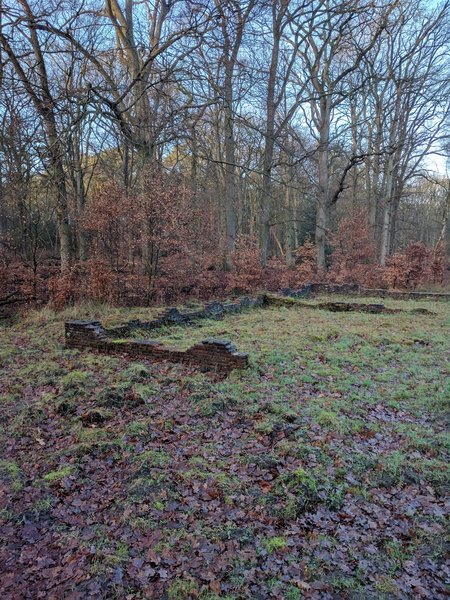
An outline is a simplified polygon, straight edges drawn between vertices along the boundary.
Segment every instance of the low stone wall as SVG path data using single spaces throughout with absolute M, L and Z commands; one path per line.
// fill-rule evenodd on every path
M 399 291 L 394 290 L 365 288 L 356 284 L 339 284 L 317 283 L 311 283 L 298 290 L 285 289 L 282 293 L 286 296 L 295 297 L 305 297 L 320 294 L 336 294 L 365 297 L 376 297 L 389 298 L 403 300 L 450 300 L 450 293 L 417 292 Z
M 360 288 L 357 293 L 359 296 L 366 297 L 379 297 L 396 299 L 401 300 L 425 300 L 446 301 L 450 300 L 450 293 L 417 292 L 398 291 L 381 289 Z
M 104 328 L 99 321 L 70 321 L 65 324 L 65 332 L 66 346 L 73 348 L 89 348 L 108 353 L 127 353 L 134 356 L 144 356 L 156 361 L 167 361 L 195 365 L 202 370 L 214 370 L 225 372 L 248 366 L 248 355 L 237 352 L 236 348 L 227 340 L 206 339 L 185 351 L 165 346 L 155 340 L 127 340 L 119 339 L 138 329 L 150 331 L 169 325 L 193 324 L 202 319 L 219 319 L 226 315 L 239 313 L 247 309 L 262 307 L 266 305 L 285 305 L 291 303 L 302 305 L 292 299 L 322 294 L 337 294 L 363 296 L 377 296 L 401 299 L 424 299 L 445 300 L 450 299 L 450 294 L 441 294 L 418 292 L 401 292 L 363 288 L 358 285 L 348 284 L 341 285 L 320 283 L 311 283 L 298 290 L 283 289 L 284 297 L 267 294 L 262 294 L 254 298 L 245 297 L 233 302 L 212 302 L 199 310 L 182 312 L 175 308 L 168 308 L 154 319 L 146 322 L 135 320 L 110 328 Z M 322 308 L 338 312 L 353 310 L 372 313 L 388 313 L 401 312 L 401 309 L 390 309 L 381 304 L 365 304 L 333 302 L 314 305 L 304 304 L 307 308 Z M 424 314 L 434 314 L 422 309 L 408 312 L 420 312 Z
M 235 369 L 242 369 L 248 367 L 248 354 L 239 353 L 229 341 L 214 339 L 206 339 L 185 351 L 179 350 L 165 346 L 155 341 L 149 340 L 113 340 L 108 337 L 108 330 L 104 329 L 99 321 L 78 321 L 65 322 L 65 340 L 67 348 L 90 349 L 109 354 L 125 353 L 138 357 L 148 358 L 156 362 L 167 361 L 194 365 L 201 370 L 208 371 L 213 370 L 226 374 Z
M 266 294 L 266 305 L 294 307 L 298 307 L 310 309 L 317 309 L 328 310 L 332 312 L 361 312 L 373 314 L 389 314 L 406 313 L 413 314 L 434 315 L 435 313 L 424 308 L 416 308 L 411 310 L 396 308 L 389 308 L 381 304 L 346 302 L 318 302 L 313 304 L 308 302 L 303 302 L 296 297 L 289 297 Z
M 182 312 L 177 309 L 172 307 L 165 310 L 153 320 L 145 322 L 138 320 L 131 320 L 123 324 L 106 329 L 105 332 L 110 338 L 122 337 L 127 335 L 137 329 L 148 331 L 153 331 L 165 326 L 172 325 L 187 325 L 194 324 L 198 321 L 204 319 L 219 319 L 226 315 L 239 313 L 245 310 L 263 306 L 265 299 L 265 295 L 260 295 L 254 298 L 244 297 L 232 302 L 226 302 L 222 303 L 216 301 L 206 304 L 202 309 Z

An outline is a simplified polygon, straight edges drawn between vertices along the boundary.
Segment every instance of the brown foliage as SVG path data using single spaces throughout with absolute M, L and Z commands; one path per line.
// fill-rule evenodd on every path
M 267 267 L 263 273 L 263 277 L 264 287 L 269 290 L 274 291 L 287 288 L 296 289 L 304 285 L 317 279 L 316 250 L 315 244 L 308 238 L 303 244 L 293 251 L 294 264 L 291 266 L 287 266 L 285 261 L 279 258 L 274 258 L 269 261 Z
M 56 309 L 85 300 L 125 305 L 174 302 L 192 297 L 203 299 L 222 297 L 229 293 L 244 294 L 263 289 L 277 291 L 286 288 L 296 289 L 309 282 L 320 280 L 341 283 L 356 283 L 371 287 L 386 286 L 412 289 L 427 282 L 443 282 L 447 257 L 443 244 L 431 251 L 420 243 L 410 244 L 407 249 L 392 256 L 383 270 L 377 264 L 372 234 L 362 212 L 353 213 L 341 221 L 335 234 L 330 235 L 331 250 L 329 271 L 321 273 L 317 272 L 315 244 L 309 239 L 293 252 L 294 264 L 288 267 L 283 257 L 271 258 L 266 268 L 262 269 L 257 241 L 249 236 L 239 236 L 232 258 L 232 271 L 224 271 L 220 249 L 222 245 L 214 212 L 200 209 L 190 190 L 183 181 L 156 173 L 149 173 L 141 190 L 132 194 L 126 192 L 115 182 L 100 185 L 88 203 L 83 218 L 77 221 L 87 239 L 89 260 L 76 263 L 61 275 L 56 260 L 42 256 L 40 262 L 33 266 L 27 264 L 11 253 L 0 260 L 0 297 L 15 291 L 29 302 L 45 302 L 50 298 Z
M 148 303 L 152 301 L 167 302 L 183 296 L 198 295 L 209 295 L 220 288 L 215 259 L 213 222 L 207 220 L 193 202 L 190 190 L 182 183 L 154 173 L 148 173 L 141 193 L 127 194 L 117 183 L 107 183 L 98 188 L 87 207 L 81 226 L 89 241 L 91 260 L 74 265 L 68 272 L 54 279 L 51 285 L 53 304 L 57 307 L 85 298 L 110 301 L 122 304 Z
M 133 249 L 135 242 L 135 209 L 133 199 L 127 195 L 117 183 L 111 182 L 99 187 L 86 207 L 83 217 L 80 221 L 80 225 L 89 238 L 92 254 L 109 262 L 111 266 L 118 266 Z
M 331 265 L 328 274 L 328 278 L 331 282 L 340 283 L 357 283 L 363 285 L 373 285 L 379 275 L 376 265 L 376 251 L 372 233 L 363 212 L 357 211 L 340 221 L 336 234 L 330 234 L 330 243 L 332 250 L 330 258 Z
M 404 252 L 397 252 L 388 259 L 384 273 L 388 285 L 395 288 L 410 289 L 414 289 L 419 285 L 426 281 L 431 279 L 431 266 L 432 254 L 428 248 L 421 242 L 414 242 L 409 244 Z
M 444 242 L 439 242 L 433 250 L 432 255 L 430 267 L 432 279 L 435 283 L 443 284 L 444 282 L 448 266 L 448 254 L 446 246 Z
M 226 292 L 245 293 L 261 288 L 263 283 L 263 272 L 261 264 L 260 252 L 256 241 L 251 236 L 240 236 L 237 241 L 236 248 L 232 258 L 233 270 L 227 277 Z
M 303 285 L 316 279 L 318 274 L 316 260 L 316 255 L 317 251 L 316 246 L 308 237 L 303 244 L 303 245 L 296 249 L 294 253 L 297 265 L 296 270 L 296 285 Z

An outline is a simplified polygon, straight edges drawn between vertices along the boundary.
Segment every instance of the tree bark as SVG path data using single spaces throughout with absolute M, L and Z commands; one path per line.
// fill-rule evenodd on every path
M 331 109 L 329 97 L 322 97 L 320 103 L 321 115 L 320 130 L 319 134 L 320 136 L 318 150 L 318 170 L 319 190 L 317 204 L 316 217 L 315 240 L 317 248 L 317 266 L 321 269 L 326 268 L 326 233 L 328 216 L 329 194 L 329 146 L 330 124 Z
M 68 269 L 71 263 L 72 254 L 71 231 L 68 210 L 66 182 L 66 178 L 63 161 L 63 151 L 58 134 L 55 115 L 54 111 L 56 104 L 51 94 L 49 81 L 45 63 L 38 36 L 35 19 L 27 0 L 18 0 L 25 14 L 28 29 L 31 48 L 37 62 L 39 87 L 29 79 L 19 58 L 14 51 L 6 37 L 0 31 L 0 42 L 8 55 L 16 72 L 28 95 L 42 119 L 46 133 L 49 158 L 49 171 L 52 175 L 56 194 L 56 215 L 57 227 L 60 244 L 60 253 L 61 271 Z
M 269 253 L 270 229 L 270 223 L 272 208 L 272 171 L 274 147 L 275 109 L 275 88 L 279 54 L 280 34 L 279 21 L 274 14 L 273 21 L 273 42 L 266 101 L 266 119 L 265 142 L 263 157 L 263 169 L 261 203 L 261 238 L 260 242 L 261 248 L 261 262 L 263 267 L 266 266 Z
M 232 267 L 232 261 L 231 257 L 235 247 L 237 232 L 237 206 L 236 161 L 234 131 L 233 96 L 233 78 L 234 64 L 227 58 L 224 86 L 225 105 L 224 110 L 224 140 L 225 162 L 224 172 L 225 194 L 225 235 L 224 268 L 229 271 Z

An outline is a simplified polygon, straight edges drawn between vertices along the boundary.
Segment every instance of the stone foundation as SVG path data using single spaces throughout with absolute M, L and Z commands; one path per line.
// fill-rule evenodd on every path
M 417 292 L 399 291 L 394 290 L 365 288 L 356 284 L 338 284 L 316 283 L 311 283 L 298 290 L 285 289 L 282 293 L 286 296 L 295 297 L 302 297 L 313 296 L 319 294 L 337 294 L 364 297 L 376 297 L 389 298 L 403 300 L 450 300 L 450 293 Z
M 226 302 L 222 303 L 217 301 L 206 304 L 204 308 L 198 310 L 181 312 L 176 308 L 171 307 L 165 310 L 153 320 L 145 322 L 136 319 L 120 325 L 105 329 L 105 332 L 109 338 L 123 337 L 138 329 L 148 331 L 153 331 L 165 326 L 172 325 L 191 325 L 202 319 L 220 319 L 229 314 L 236 314 L 251 308 L 262 307 L 265 301 L 265 295 L 260 295 L 254 298 L 244 297 L 232 302 Z
M 193 365 L 203 371 L 216 371 L 227 375 L 232 369 L 242 369 L 248 367 L 248 354 L 239 353 L 229 341 L 214 339 L 206 339 L 185 351 L 181 351 L 161 344 L 151 340 L 114 340 L 108 337 L 107 330 L 103 328 L 99 321 L 70 321 L 65 323 L 65 339 L 67 348 L 89 349 L 108 354 L 126 353 L 132 356 L 147 358 L 156 362 L 166 361 Z
M 145 322 L 134 320 L 108 329 L 103 327 L 99 321 L 70 321 L 65 324 L 65 334 L 66 346 L 71 348 L 90 349 L 105 353 L 125 353 L 138 357 L 147 357 L 154 361 L 166 361 L 196 365 L 200 370 L 212 370 L 227 373 L 234 369 L 241 369 L 248 366 L 248 355 L 237 352 L 236 348 L 227 340 L 206 339 L 185 351 L 181 351 L 152 340 L 129 340 L 117 339 L 125 337 L 135 330 L 153 331 L 168 325 L 191 325 L 202 319 L 220 319 L 225 315 L 239 313 L 246 309 L 262 307 L 266 305 L 295 305 L 310 308 L 321 308 L 337 312 L 350 311 L 358 311 L 372 313 L 389 313 L 404 312 L 400 309 L 390 309 L 381 304 L 365 304 L 338 302 L 319 303 L 314 305 L 295 301 L 294 298 L 308 297 L 318 294 L 337 294 L 363 296 L 376 296 L 400 299 L 421 299 L 444 300 L 450 299 L 450 294 L 441 294 L 422 292 L 401 292 L 363 288 L 358 285 L 346 284 L 342 285 L 318 283 L 311 283 L 298 290 L 283 289 L 284 296 L 265 294 L 252 298 L 242 298 L 234 302 L 211 302 L 200 310 L 182 312 L 175 308 L 168 308 L 153 320 Z M 424 309 L 417 309 L 410 311 L 424 314 L 434 314 Z
M 423 308 L 416 308 L 411 310 L 396 308 L 389 308 L 381 304 L 346 302 L 319 302 L 314 304 L 300 301 L 297 297 L 276 296 L 268 294 L 266 297 L 266 305 L 294 307 L 298 307 L 310 309 L 319 309 L 328 310 L 332 312 L 361 312 L 373 314 L 390 314 L 403 313 L 432 315 L 436 313 Z

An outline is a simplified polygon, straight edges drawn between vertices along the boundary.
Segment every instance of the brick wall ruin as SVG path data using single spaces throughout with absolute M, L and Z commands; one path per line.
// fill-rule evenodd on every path
M 204 319 L 221 319 L 224 315 L 240 313 L 244 310 L 263 306 L 265 299 L 265 295 L 260 295 L 254 298 L 244 297 L 232 302 L 226 302 L 222 303 L 217 301 L 211 302 L 207 304 L 202 308 L 197 310 L 182 312 L 176 308 L 168 308 L 154 319 L 149 321 L 131 320 L 125 323 L 105 330 L 108 337 L 113 338 L 126 336 L 135 330 L 153 331 L 165 326 L 172 325 L 187 325 L 194 324 L 198 321 Z
M 228 340 L 206 339 L 185 351 L 165 346 L 155 340 L 127 340 L 121 339 L 136 330 L 153 331 L 169 325 L 192 325 L 202 319 L 220 319 L 225 315 L 239 313 L 244 310 L 269 305 L 281 305 L 287 303 L 290 298 L 301 298 L 323 293 L 362 296 L 377 296 L 401 299 L 421 299 L 450 300 L 450 294 L 442 294 L 415 292 L 401 292 L 363 288 L 358 285 L 346 284 L 342 285 L 318 283 L 311 283 L 298 290 L 283 290 L 284 297 L 277 295 L 262 294 L 254 298 L 242 298 L 233 302 L 212 302 L 197 310 L 183 312 L 175 308 L 168 308 L 154 319 L 146 322 L 135 319 L 111 328 L 104 328 L 99 321 L 70 321 L 65 324 L 66 347 L 83 349 L 88 348 L 106 353 L 125 353 L 138 357 L 147 357 L 154 361 L 167 361 L 194 365 L 201 370 L 212 370 L 227 373 L 234 369 L 241 369 L 248 366 L 248 355 L 238 352 Z M 310 308 L 322 308 L 339 312 L 353 310 L 372 313 L 388 313 L 401 312 L 401 309 L 386 308 L 381 304 L 363 304 L 336 302 L 331 302 L 314 305 L 304 305 Z M 408 312 L 419 312 L 425 314 L 434 314 L 424 309 L 416 309 Z
M 65 339 L 67 348 L 90 349 L 109 354 L 125 353 L 133 356 L 147 358 L 157 362 L 166 361 L 193 365 L 201 370 L 208 371 L 213 370 L 226 374 L 235 369 L 242 369 L 248 367 L 248 355 L 244 353 L 239 353 L 228 340 L 206 339 L 185 351 L 181 351 L 161 344 L 151 340 L 115 340 L 108 337 L 107 330 L 103 328 L 99 321 L 83 321 L 82 320 L 65 322 Z
M 220 319 L 225 315 L 239 313 L 247 309 L 264 306 L 265 298 L 264 294 L 254 298 L 243 297 L 233 302 L 210 302 L 201 309 L 183 312 L 175 308 L 168 308 L 152 320 L 144 322 L 137 319 L 109 328 L 104 328 L 99 321 L 70 321 L 65 323 L 65 339 L 67 347 L 80 349 L 89 348 L 105 353 L 126 353 L 134 356 L 147 357 L 154 361 L 167 361 L 194 365 L 201 370 L 211 370 L 227 373 L 234 369 L 240 369 L 248 367 L 248 355 L 237 351 L 230 341 L 217 339 L 206 339 L 185 351 L 181 351 L 164 345 L 154 340 L 126 340 L 120 339 L 137 330 L 152 331 L 170 325 L 192 325 L 202 319 Z
M 298 290 L 285 289 L 282 293 L 286 296 L 295 297 L 303 297 L 312 296 L 318 294 L 338 294 L 363 297 L 376 297 L 389 298 L 401 300 L 450 300 L 450 293 L 417 292 L 413 291 L 398 291 L 394 290 L 365 288 L 357 284 L 339 284 L 317 283 L 311 283 Z
M 392 314 L 403 313 L 429 315 L 436 314 L 422 307 L 411 309 L 391 308 L 387 307 L 382 304 L 347 302 L 322 302 L 312 303 L 299 300 L 300 296 L 284 296 L 266 294 L 266 304 L 268 305 L 327 310 L 333 312 L 361 312 L 373 314 Z

